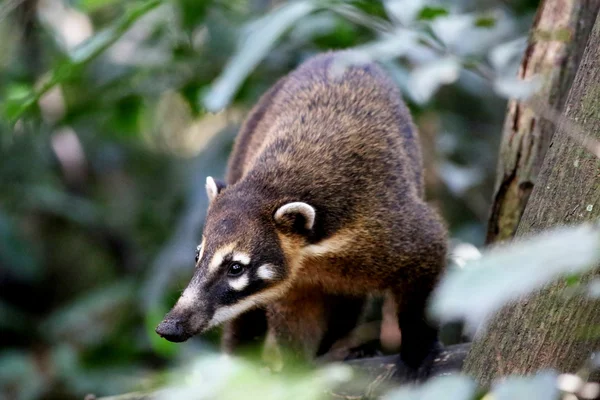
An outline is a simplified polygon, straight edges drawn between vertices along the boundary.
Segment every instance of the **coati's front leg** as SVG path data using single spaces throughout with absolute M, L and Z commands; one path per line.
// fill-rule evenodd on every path
M 302 286 L 290 290 L 284 297 L 268 307 L 267 315 L 269 330 L 269 336 L 266 350 L 273 358 L 273 353 L 277 352 L 283 359 L 279 361 L 288 366 L 305 362 L 312 359 L 316 354 L 325 332 L 327 324 L 326 297 L 322 291 L 315 287 Z
M 268 312 L 269 337 L 266 346 L 266 352 L 272 357 L 276 352 L 284 365 L 292 366 L 310 361 L 330 350 L 333 344 L 347 335 L 355 328 L 361 317 L 365 303 L 365 297 L 335 295 L 324 293 L 321 288 L 304 286 L 294 289 L 278 302 L 269 307 Z
M 428 298 L 436 282 L 436 276 L 422 276 L 417 280 L 406 280 L 404 284 L 395 291 L 398 311 L 398 321 L 401 334 L 400 361 L 406 369 L 399 372 L 409 380 L 421 380 L 429 376 L 433 363 L 441 348 L 438 336 L 438 328 L 426 317 L 426 309 Z

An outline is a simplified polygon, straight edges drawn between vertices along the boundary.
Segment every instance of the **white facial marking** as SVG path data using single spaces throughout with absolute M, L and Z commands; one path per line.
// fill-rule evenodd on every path
M 233 305 L 221 307 L 216 310 L 213 317 L 209 323 L 209 328 L 217 326 L 251 309 L 257 305 L 250 299 L 245 299 Z
M 262 279 L 265 280 L 271 280 L 275 278 L 276 274 L 274 267 L 272 264 L 265 264 L 260 266 L 257 270 L 257 276 Z
M 250 262 L 250 258 L 247 254 L 239 252 L 234 252 L 233 256 L 232 257 L 232 261 L 237 262 L 238 262 L 244 265 L 248 265 Z
M 206 182 L 206 189 L 209 202 L 212 202 L 217 195 L 218 193 L 218 188 L 216 183 L 212 177 L 207 177 Z
M 296 213 L 302 214 L 306 220 L 305 224 L 305 228 L 310 230 L 313 227 L 316 213 L 314 208 L 308 204 L 303 202 L 291 202 L 280 207 L 276 212 L 274 216 L 275 220 L 279 220 L 287 214 L 291 214 Z
M 240 300 L 238 303 L 228 306 L 224 306 L 217 309 L 214 314 L 213 317 L 209 323 L 209 328 L 217 326 L 255 307 L 266 304 L 273 300 L 281 297 L 285 291 L 287 287 L 283 285 L 278 285 L 272 288 Z
M 205 243 L 205 238 L 203 235 L 201 244 L 199 246 L 200 253 L 199 253 L 198 257 L 198 261 L 199 263 L 202 259 L 204 253 Z
M 217 270 L 222 263 L 225 257 L 230 253 L 231 253 L 235 245 L 232 243 L 222 247 L 216 251 L 211 261 L 208 266 L 208 273 L 212 273 Z
M 237 291 L 241 291 L 245 288 L 246 288 L 249 283 L 249 279 L 247 275 L 248 274 L 241 275 L 243 276 L 234 279 L 230 279 L 228 282 L 230 287 L 235 290 Z

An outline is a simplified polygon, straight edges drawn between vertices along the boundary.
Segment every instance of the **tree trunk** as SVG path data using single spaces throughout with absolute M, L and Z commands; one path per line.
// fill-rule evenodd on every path
M 543 368 L 553 368 L 562 372 L 574 372 L 580 368 L 592 351 L 600 350 L 600 336 L 597 332 L 600 321 L 600 303 L 580 296 L 564 296 L 565 283 L 558 283 L 501 311 L 475 341 L 465 363 L 465 371 L 479 379 L 481 383 L 488 384 L 496 377 L 512 373 L 527 374 Z M 597 219 L 600 215 L 600 160 L 581 146 L 581 139 L 597 147 L 600 136 L 600 16 L 596 21 L 566 104 L 559 127 L 550 144 L 536 185 L 526 208 L 516 236 L 523 236 L 559 225 Z M 586 275 L 583 280 L 592 278 Z
M 539 95 L 540 100 L 555 110 L 562 111 L 570 88 L 582 57 L 588 37 L 600 8 L 600 0 L 543 0 L 539 7 L 530 36 L 530 42 L 523 58 L 519 72 L 520 78 L 527 78 L 541 73 L 545 80 L 544 87 Z M 503 132 L 496 183 L 486 239 L 487 243 L 505 240 L 513 237 L 536 181 L 555 128 L 554 123 L 542 118 L 523 102 L 513 100 L 509 102 Z

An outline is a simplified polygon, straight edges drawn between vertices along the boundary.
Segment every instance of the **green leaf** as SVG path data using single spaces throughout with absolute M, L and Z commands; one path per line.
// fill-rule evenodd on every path
M 332 364 L 310 369 L 298 364 L 291 365 L 279 373 L 267 373 L 261 364 L 236 357 L 223 357 L 218 354 L 205 354 L 199 357 L 189 364 L 170 373 L 167 388 L 157 393 L 156 400 L 179 399 L 259 399 L 264 400 L 297 399 L 323 400 L 331 398 L 331 389 L 342 387 L 347 388 L 359 378 L 348 365 Z
M 123 0 L 77 0 L 77 6 L 81 9 L 86 12 L 93 12 L 111 5 L 121 2 Z
M 2 104 L 2 113 L 8 121 L 14 121 L 28 108 L 36 101 L 36 94 L 33 88 L 29 85 L 18 84 L 9 86 L 6 95 L 5 100 Z
M 446 16 L 449 15 L 449 11 L 442 7 L 435 7 L 427 6 L 422 8 L 417 17 L 418 20 L 426 21 L 430 21 L 442 16 Z
M 274 46 L 277 41 L 296 21 L 312 12 L 318 8 L 316 2 L 310 1 L 299 1 L 288 3 L 246 27 L 248 34 L 244 36 L 238 45 L 237 53 L 230 59 L 221 75 L 215 80 L 207 94 L 203 96 L 201 101 L 209 112 L 216 112 L 227 106 L 243 82 L 250 73 Z
M 212 0 L 204 0 L 200 1 L 196 0 L 177 0 L 178 5 L 181 10 L 180 14 L 181 16 L 183 27 L 186 29 L 192 30 L 200 24 L 205 17 L 209 9 L 212 5 Z
M 512 302 L 559 279 L 583 273 L 595 267 L 600 260 L 600 226 L 593 224 L 583 224 L 578 226 L 556 228 L 528 238 L 515 241 L 486 251 L 480 259 L 466 264 L 464 268 L 449 270 L 441 281 L 432 298 L 432 311 L 437 318 L 445 320 L 464 319 L 469 330 L 473 332 L 499 309 Z
M 481 16 L 483 17 L 478 17 L 475 21 L 475 26 L 483 28 L 493 28 L 496 24 L 496 19 L 493 17 L 485 16 Z
M 73 50 L 64 61 L 46 75 L 45 82 L 40 88 L 26 95 L 20 99 L 5 102 L 3 106 L 4 115 L 9 122 L 13 124 L 51 88 L 66 81 L 85 65 L 102 53 L 115 42 L 141 17 L 151 10 L 162 4 L 162 0 L 145 0 L 147 1 L 136 2 L 129 6 L 122 17 L 111 26 L 91 37 Z
M 81 64 L 89 61 L 96 57 L 109 47 L 115 42 L 142 16 L 162 3 L 162 0 L 149 0 L 142 2 L 138 2 L 137 5 L 130 6 L 123 16 L 113 25 L 91 37 L 75 48 L 69 55 L 71 62 L 75 64 Z

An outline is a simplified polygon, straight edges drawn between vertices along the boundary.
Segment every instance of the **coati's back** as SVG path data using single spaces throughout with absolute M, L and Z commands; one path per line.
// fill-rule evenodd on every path
M 274 197 L 303 199 L 308 198 L 317 209 L 324 210 L 314 240 L 327 236 L 357 216 L 371 213 L 380 209 L 392 210 L 401 208 L 404 199 L 423 197 L 422 162 L 419 141 L 409 113 L 393 81 L 374 63 L 349 67 L 341 74 L 336 60 L 345 52 L 330 52 L 310 59 L 280 81 L 263 96 L 242 128 L 229 164 L 228 184 L 233 184 L 241 180 L 243 185 L 259 187 Z
M 395 147 L 391 152 L 399 152 L 409 158 L 404 168 L 408 168 L 421 193 L 422 181 L 421 175 L 422 163 L 418 138 L 409 113 L 394 82 L 374 63 L 348 67 L 343 75 L 338 72 L 341 64 L 336 64 L 336 59 L 342 62 L 345 52 L 330 52 L 310 59 L 277 83 L 263 96 L 240 131 L 234 151 L 230 158 L 228 183 L 233 184 L 251 169 L 258 154 L 270 146 L 269 154 L 284 150 L 293 162 L 299 162 L 303 165 L 321 158 L 341 157 L 341 152 L 360 152 L 364 149 L 356 141 Z M 378 135 L 378 137 L 355 137 L 361 133 Z M 314 146 L 303 146 L 303 140 L 310 140 Z M 336 144 L 341 146 L 328 153 L 322 154 Z M 301 158 L 308 155 L 313 157 L 308 160 Z M 362 161 L 357 159 L 348 161 Z

